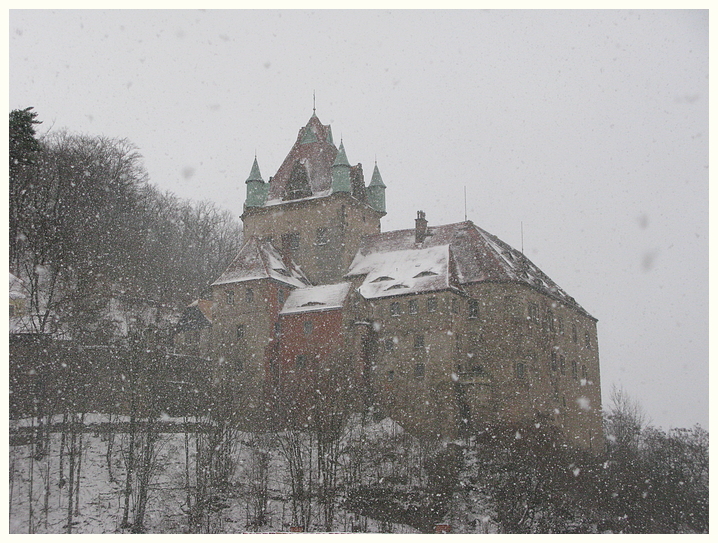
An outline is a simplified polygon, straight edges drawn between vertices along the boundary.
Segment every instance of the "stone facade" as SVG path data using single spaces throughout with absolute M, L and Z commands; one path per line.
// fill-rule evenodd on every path
M 376 165 L 370 185 L 365 188 L 361 164 L 350 166 L 343 144 L 336 148 L 330 130 L 314 114 L 299 136 L 276 176 L 264 183 L 256 159 L 247 183 L 247 201 L 243 215 L 245 243 L 235 261 L 213 285 L 211 320 L 205 354 L 215 361 L 217 381 L 233 382 L 237 403 L 246 411 L 248 424 L 260 424 L 288 394 L 297 410 L 305 391 L 317 390 L 316 381 L 341 370 L 349 380 L 341 386 L 358 391 L 352 409 L 372 408 L 376 414 L 391 416 L 413 434 L 450 438 L 481 431 L 487 424 L 532 421 L 560 426 L 568 440 L 596 452 L 602 449 L 600 381 L 596 320 L 522 254 L 469 221 L 433 227 L 420 211 L 413 229 L 381 233 L 380 220 L 385 213 L 384 185 Z

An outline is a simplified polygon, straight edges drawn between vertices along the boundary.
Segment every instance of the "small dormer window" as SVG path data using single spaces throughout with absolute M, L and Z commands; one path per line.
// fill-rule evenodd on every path
M 419 278 L 423 277 L 434 276 L 438 275 L 438 274 L 432 271 L 426 270 L 427 271 L 423 271 L 413 277 L 415 278 Z
M 478 300 L 473 299 L 469 299 L 468 304 L 468 319 L 474 319 L 478 318 L 479 314 L 479 304 Z
M 371 283 L 375 283 L 385 281 L 389 281 L 393 280 L 393 278 L 388 276 L 381 276 L 371 281 Z
M 328 228 L 318 228 L 316 231 L 316 245 L 326 245 L 329 241 Z

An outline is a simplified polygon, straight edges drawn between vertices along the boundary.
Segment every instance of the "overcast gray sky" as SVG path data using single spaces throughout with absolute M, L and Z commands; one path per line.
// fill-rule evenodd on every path
M 417 209 L 425 210 L 430 226 L 464 220 L 464 186 L 468 197 L 468 218 L 520 250 L 522 221 L 525 254 L 599 320 L 598 327 L 604 401 L 615 383 L 640 402 L 654 423 L 666 427 L 708 422 L 708 11 L 13 11 L 9 12 L 10 109 L 34 106 L 41 120 L 40 135 L 50 129 L 127 138 L 139 146 L 152 182 L 185 198 L 211 200 L 240 215 L 255 150 L 265 180 L 275 173 L 312 111 L 312 92 L 316 91 L 317 116 L 343 139 L 350 163 L 361 162 L 368 176 L 376 158 L 387 187 L 387 209 L 382 230 L 412 228 Z

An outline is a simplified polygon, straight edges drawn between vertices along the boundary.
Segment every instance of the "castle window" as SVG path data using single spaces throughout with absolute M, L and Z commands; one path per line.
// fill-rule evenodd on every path
M 304 321 L 303 326 L 304 334 L 307 336 L 311 335 L 314 327 L 312 322 L 310 321 Z
M 586 366 L 582 364 L 582 368 L 581 373 L 582 379 L 586 380 L 588 379 L 588 375 Z
M 235 361 L 235 370 L 239 372 L 243 371 L 244 367 L 244 361 L 241 359 L 239 359 Z
M 468 318 L 473 319 L 478 318 L 479 314 L 479 301 L 471 298 L 468 302 Z
M 245 299 L 246 303 L 253 303 L 254 299 L 254 294 L 252 289 L 251 288 L 247 288 L 245 292 Z
M 399 316 L 401 311 L 400 308 L 400 303 L 398 302 L 392 302 L 390 305 L 390 315 L 393 316 Z
M 578 372 L 577 363 L 574 359 L 571 363 L 572 376 L 574 379 L 578 379 Z
M 525 367 L 523 363 L 519 362 L 520 363 L 516 363 L 515 368 L 516 377 L 521 379 L 525 377 Z
M 529 311 L 529 319 L 535 322 L 539 322 L 539 308 L 537 303 L 529 303 L 528 309 Z
M 417 349 L 423 349 L 425 346 L 424 339 L 424 335 L 420 334 L 416 334 L 414 338 L 414 348 Z
M 483 366 L 477 364 L 473 364 L 471 367 L 471 372 L 475 375 L 482 375 L 484 372 Z
M 297 232 L 293 232 L 282 235 L 282 244 L 285 251 L 298 251 L 300 247 L 300 234 Z
M 430 312 L 436 312 L 438 308 L 438 303 L 437 299 L 438 298 L 432 297 L 427 300 L 427 311 Z
M 553 313 L 550 309 L 547 312 L 547 317 L 549 329 L 551 331 L 555 331 L 555 325 Z
M 456 298 L 452 298 L 451 301 L 451 311 L 454 315 L 459 313 L 459 300 Z
M 389 381 L 393 381 L 394 379 L 395 374 L 394 370 L 391 370 L 387 371 L 387 380 Z
M 564 330 L 563 318 L 559 317 L 556 320 L 558 332 L 562 334 L 563 334 Z
M 574 343 L 578 342 L 577 326 L 574 324 L 572 326 L 572 339 Z
M 329 241 L 328 233 L 328 229 L 326 228 L 318 228 L 316 231 L 316 245 L 326 245 Z
M 418 304 L 417 300 L 410 300 L 408 303 L 408 310 L 409 314 L 417 314 L 418 312 Z
M 295 360 L 295 367 L 298 369 L 303 369 L 306 365 L 306 355 L 297 355 L 296 359 Z
M 424 363 L 419 362 L 421 363 L 416 363 L 414 367 L 414 376 L 418 378 L 423 378 L 425 374 L 425 367 Z
M 559 360 L 560 358 L 560 369 L 561 375 L 566 375 L 566 370 L 565 357 L 564 355 L 560 355 Z
M 245 324 L 241 324 L 237 326 L 236 335 L 237 339 L 240 340 L 244 338 L 245 334 Z
M 394 338 L 390 337 L 391 338 L 386 338 L 384 342 L 386 352 L 391 352 L 394 350 L 395 344 Z
M 551 355 L 551 361 L 550 368 L 551 366 L 551 371 L 557 371 L 557 356 L 556 352 L 552 352 Z
M 285 294 L 283 290 L 284 289 L 279 289 L 277 295 L 278 303 L 281 305 L 283 305 L 285 300 Z
M 590 349 L 591 347 L 591 341 L 589 332 L 586 332 L 585 335 L 585 344 L 586 348 Z
M 276 338 L 280 338 L 281 336 L 281 323 L 279 322 L 275 322 L 274 327 L 274 334 Z
M 226 292 L 226 301 L 227 305 L 234 305 L 234 291 L 229 290 L 229 291 Z

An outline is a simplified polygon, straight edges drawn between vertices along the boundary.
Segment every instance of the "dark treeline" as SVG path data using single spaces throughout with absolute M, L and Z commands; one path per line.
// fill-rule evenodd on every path
M 80 505 L 84 452 L 88 438 L 82 430 L 87 413 L 100 411 L 123 423 L 107 436 L 108 477 L 118 483 L 117 466 L 108 461 L 120 446 L 124 478 L 122 529 L 142 532 L 152 476 L 157 469 L 159 425 L 162 414 L 193 415 L 195 422 L 212 411 L 213 403 L 207 390 L 210 372 L 206 360 L 172 355 L 171 330 L 182 308 L 203 294 L 234 257 L 241 243 L 241 229 L 231 215 L 210 203 L 184 201 L 151 185 L 137 149 L 127 140 L 59 132 L 36 137 L 37 113 L 30 108 L 9 113 L 9 270 L 23 282 L 25 305 L 12 316 L 10 350 L 10 417 L 30 419 L 30 450 L 28 532 L 37 530 L 33 508 L 37 474 L 44 477 L 44 504 L 46 529 L 51 468 L 60 474 L 56 483 L 67 510 L 65 533 L 73 532 Z M 60 429 L 58 455 L 51 461 L 52 427 Z M 123 439 L 114 440 L 118 428 Z
M 111 299 L 124 301 L 139 307 L 181 308 L 202 294 L 204 290 L 224 269 L 239 248 L 241 232 L 237 220 L 211 203 L 184 201 L 169 193 L 162 193 L 150 184 L 139 154 L 132 144 L 126 140 L 59 132 L 36 138 L 37 113 L 29 108 L 10 112 L 9 260 L 11 271 L 23 281 L 28 294 L 28 325 L 43 333 L 60 329 L 82 343 L 104 343 L 118 333 L 116 319 L 107 309 Z

